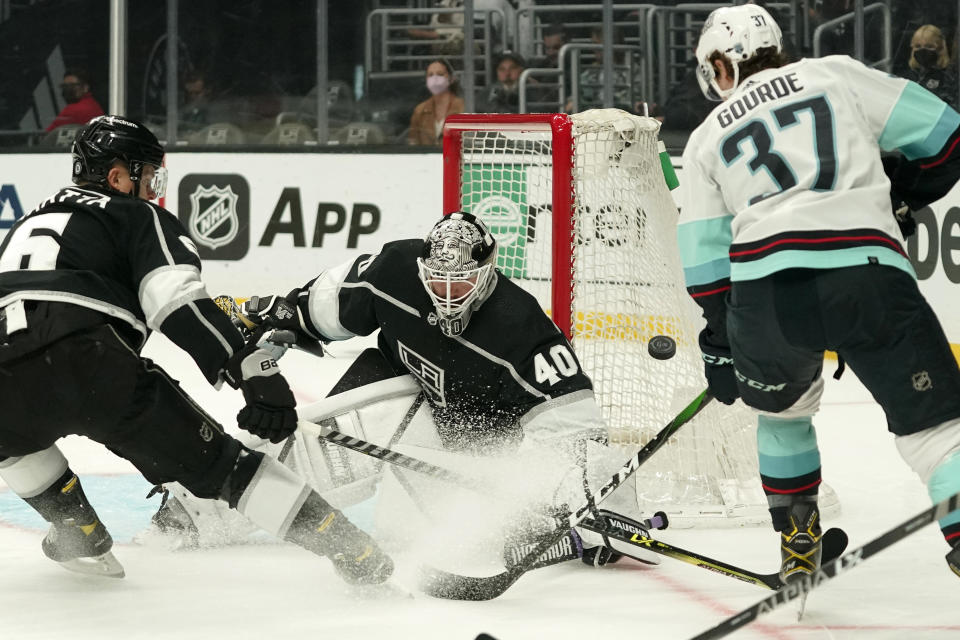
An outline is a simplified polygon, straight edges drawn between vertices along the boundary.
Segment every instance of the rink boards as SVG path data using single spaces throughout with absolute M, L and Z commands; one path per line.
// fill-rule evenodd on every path
M 275 153 L 179 153 L 168 154 L 166 162 L 171 177 L 164 205 L 180 217 L 204 258 L 204 277 L 210 293 L 238 295 L 283 291 L 304 283 L 325 268 L 356 257 L 358 253 L 375 251 L 389 240 L 423 236 L 441 212 L 442 160 L 441 154 Z M 915 267 L 922 290 L 940 317 L 951 344 L 960 344 L 960 305 L 956 305 L 956 287 L 960 280 L 960 190 L 954 189 L 946 198 L 916 213 L 919 232 L 907 242 L 907 252 Z M 70 168 L 69 154 L 0 155 L 0 240 L 15 221 L 67 182 Z M 677 168 L 682 190 L 682 167 Z

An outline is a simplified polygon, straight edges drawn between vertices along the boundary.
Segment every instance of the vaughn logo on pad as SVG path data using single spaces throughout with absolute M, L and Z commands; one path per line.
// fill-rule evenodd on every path
M 245 256 L 249 248 L 249 185 L 242 176 L 235 174 L 189 174 L 180 182 L 178 197 L 178 215 L 193 241 L 198 245 L 200 259 L 239 260 Z

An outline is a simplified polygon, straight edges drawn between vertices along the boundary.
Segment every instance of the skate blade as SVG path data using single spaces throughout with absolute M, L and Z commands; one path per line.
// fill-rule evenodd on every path
M 125 575 L 124 568 L 110 551 L 101 555 L 92 557 L 80 558 L 58 562 L 60 566 L 69 571 L 87 575 L 93 575 L 114 578 L 123 578 Z
M 808 593 L 804 593 L 799 599 L 798 603 L 797 620 L 798 623 L 801 622 L 803 616 L 805 612 L 805 607 L 807 599 Z
M 349 590 L 352 595 L 361 599 L 383 599 L 387 598 L 414 599 L 413 593 L 390 581 L 375 585 L 350 585 Z

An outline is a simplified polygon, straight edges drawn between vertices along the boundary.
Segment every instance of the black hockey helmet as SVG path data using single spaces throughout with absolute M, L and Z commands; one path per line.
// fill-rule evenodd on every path
M 121 161 L 126 164 L 135 187 L 134 194 L 138 192 L 144 166 L 150 164 L 156 169 L 151 188 L 161 197 L 165 191 L 166 171 L 161 167 L 165 151 L 154 134 L 144 125 L 126 117 L 107 115 L 93 118 L 78 132 L 72 147 L 72 179 L 75 184 L 91 183 L 106 187 L 108 174 L 115 161 Z

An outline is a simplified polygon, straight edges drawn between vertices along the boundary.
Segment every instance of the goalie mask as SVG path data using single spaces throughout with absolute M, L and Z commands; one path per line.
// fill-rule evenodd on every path
M 448 336 L 456 336 L 464 331 L 472 314 L 491 294 L 497 281 L 494 263 L 496 252 L 496 242 L 482 221 L 470 214 L 456 212 L 446 216 L 434 226 L 424 241 L 423 254 L 417 261 L 420 279 L 437 312 L 441 331 Z
M 739 64 L 755 56 L 759 49 L 774 47 L 778 53 L 782 51 L 782 34 L 778 25 L 764 8 L 753 4 L 715 9 L 706 19 L 696 50 L 697 78 L 703 93 L 710 100 L 723 101 L 736 90 L 740 82 Z M 721 53 L 730 61 L 733 71 L 733 87 L 722 90 L 717 83 L 715 65 L 710 59 L 715 52 Z
M 72 181 L 79 185 L 89 183 L 108 188 L 107 176 L 116 161 L 120 161 L 127 167 L 134 186 L 132 195 L 138 196 L 141 180 L 147 180 L 149 188 L 159 198 L 165 195 L 167 172 L 162 165 L 164 150 L 154 134 L 145 125 L 124 117 L 106 115 L 94 118 L 78 132 L 72 147 Z M 144 171 L 149 166 L 150 170 Z

